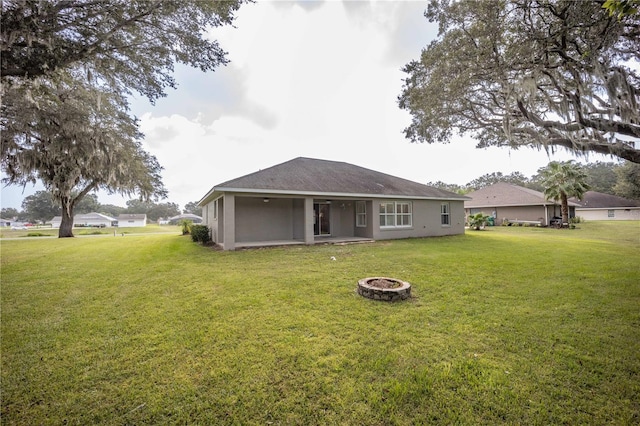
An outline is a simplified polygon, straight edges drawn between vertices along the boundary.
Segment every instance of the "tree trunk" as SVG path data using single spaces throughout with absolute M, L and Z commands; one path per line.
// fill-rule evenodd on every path
M 73 232 L 73 207 L 70 199 L 66 198 L 62 198 L 62 217 L 61 224 L 59 230 L 59 238 L 74 237 Z
M 568 196 L 564 193 L 563 192 L 561 195 L 561 206 L 562 222 L 563 227 L 565 223 L 568 224 L 569 222 Z

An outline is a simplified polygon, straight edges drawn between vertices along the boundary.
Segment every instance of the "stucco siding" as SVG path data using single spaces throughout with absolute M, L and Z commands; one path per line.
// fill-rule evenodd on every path
M 354 236 L 364 238 L 373 238 L 373 227 L 374 221 L 378 220 L 377 215 L 375 218 L 372 216 L 373 208 L 373 202 L 370 200 L 356 200 L 359 201 L 363 201 L 365 204 L 365 219 L 366 221 L 365 226 L 354 226 Z M 354 212 L 354 221 L 355 219 L 355 210 Z
M 380 204 L 390 201 L 377 199 L 373 201 L 373 209 L 372 214 L 367 217 L 373 221 L 373 238 L 377 240 L 408 238 L 452 235 L 464 233 L 464 206 L 463 201 L 448 201 L 450 208 L 449 225 L 442 225 L 441 220 L 441 206 L 443 202 L 434 200 L 416 200 L 412 201 L 412 226 L 405 228 L 380 228 Z
M 263 198 L 251 197 L 244 197 L 236 196 L 235 214 L 236 234 L 236 242 L 253 242 L 277 240 L 288 240 L 294 238 L 293 227 L 293 200 L 288 198 L 269 198 L 267 203 Z
M 292 200 L 292 214 L 293 238 L 297 240 L 304 240 L 305 236 L 305 220 L 304 216 L 305 212 L 304 207 L 304 199 L 297 198 Z
M 622 208 L 616 209 L 615 208 L 609 209 L 584 209 L 576 208 L 576 215 L 586 221 L 593 220 L 591 221 L 606 220 L 640 220 L 640 209 L 636 208 L 632 209 L 626 209 Z M 613 210 L 613 217 L 609 216 L 609 211 Z
M 541 206 L 523 206 L 501 207 L 493 207 L 475 208 L 467 209 L 467 214 L 474 214 L 478 212 L 491 216 L 495 215 L 496 221 L 495 225 L 501 225 L 505 220 L 519 220 L 534 221 L 543 220 L 543 225 L 548 224 L 548 219 L 554 216 L 554 206 L 547 206 L 547 218 L 545 215 L 545 207 L 540 205 Z
M 120 228 L 133 227 L 142 227 L 146 226 L 146 220 L 142 219 L 131 219 L 123 221 L 118 220 L 118 227 Z
M 331 234 L 334 236 L 349 237 L 354 236 L 355 220 L 355 210 L 353 201 L 349 200 L 350 201 L 337 201 L 333 203 L 331 208 L 332 230 Z

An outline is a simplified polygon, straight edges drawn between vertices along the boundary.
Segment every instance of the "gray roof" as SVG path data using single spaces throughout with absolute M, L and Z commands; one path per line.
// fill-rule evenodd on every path
M 118 218 L 119 222 L 121 220 L 146 220 L 147 215 L 145 214 L 132 214 L 126 213 L 124 214 L 119 214 Z
M 466 208 L 494 207 L 505 206 L 554 205 L 554 201 L 548 201 L 542 192 L 504 182 L 500 182 L 467 194 L 466 195 L 472 199 L 464 202 Z M 569 206 L 578 206 L 577 204 L 570 201 Z
M 640 207 L 640 201 L 632 200 L 609 194 L 592 191 L 588 191 L 583 195 L 583 200 L 578 200 L 574 198 L 569 199 L 579 204 L 583 208 L 604 208 L 627 207 Z
M 184 219 L 193 219 L 202 220 L 202 217 L 195 215 L 196 214 L 184 213 L 186 214 L 182 214 L 174 216 L 166 220 L 172 221 Z
M 117 219 L 114 218 L 107 215 L 95 212 L 83 214 L 78 214 L 74 215 L 74 221 L 83 220 L 99 220 L 115 222 Z M 59 216 L 55 216 L 49 221 L 61 221 L 63 217 Z
M 441 199 L 452 199 L 463 200 L 467 198 L 458 194 L 343 162 L 331 161 L 300 157 L 214 186 L 200 202 L 205 204 L 215 193 L 230 192 L 241 192 L 320 195 L 345 196 L 400 197 L 406 198 Z
M 78 214 L 74 216 L 74 220 L 97 220 L 112 221 L 116 221 L 116 219 L 107 215 L 100 213 L 95 212 L 91 212 L 91 213 L 82 214 Z

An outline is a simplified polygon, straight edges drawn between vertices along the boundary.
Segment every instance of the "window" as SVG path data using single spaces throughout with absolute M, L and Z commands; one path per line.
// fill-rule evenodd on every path
M 218 209 L 218 201 L 216 198 L 213 203 L 213 219 L 215 220 L 217 219 Z
M 442 203 L 441 206 L 441 225 L 444 226 L 450 226 L 450 204 L 448 203 Z
M 366 227 L 366 203 L 363 201 L 357 201 L 356 204 L 356 227 Z
M 412 214 L 411 203 L 403 202 L 389 202 L 380 204 L 380 211 L 379 215 L 380 219 L 380 228 L 403 227 L 412 227 Z
M 608 217 L 612 218 L 615 217 L 615 210 L 608 210 Z

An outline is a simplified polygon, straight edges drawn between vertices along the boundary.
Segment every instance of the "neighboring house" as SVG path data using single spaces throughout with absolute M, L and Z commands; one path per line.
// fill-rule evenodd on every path
M 9 227 L 11 224 L 12 220 L 10 219 L 1 219 L 0 217 L 0 227 Z
M 592 191 L 588 191 L 583 195 L 583 200 L 572 199 L 570 200 L 580 205 L 575 208 L 576 215 L 585 220 L 640 220 L 640 201 L 632 200 L 613 195 Z
M 497 225 L 502 224 L 506 220 L 512 223 L 520 222 L 537 223 L 543 226 L 548 226 L 554 217 L 561 217 L 561 204 L 546 200 L 544 193 L 527 188 L 502 182 L 465 194 L 472 199 L 464 202 L 466 215 L 475 214 L 481 212 L 494 218 Z M 569 217 L 575 216 L 575 209 L 579 204 L 569 201 Z
M 346 163 L 300 157 L 278 165 L 214 186 L 198 204 L 203 207 L 203 220 L 211 230 L 212 239 L 226 250 L 244 247 L 285 244 L 311 244 L 339 239 L 346 240 L 377 240 L 464 234 L 464 196 Z
M 181 215 L 174 216 L 168 219 L 169 224 L 178 224 L 183 220 L 188 220 L 195 224 L 200 224 L 203 222 L 203 218 L 199 216 L 192 214 L 179 214 Z
M 146 226 L 147 218 L 146 214 L 119 214 L 117 221 L 117 225 L 119 228 L 130 227 L 142 227 Z
M 111 227 L 117 225 L 117 219 L 108 216 L 100 213 L 93 212 L 91 213 L 83 214 L 79 214 L 74 216 L 74 227 Z M 59 228 L 62 220 L 61 216 L 56 216 L 50 221 L 52 228 Z

